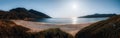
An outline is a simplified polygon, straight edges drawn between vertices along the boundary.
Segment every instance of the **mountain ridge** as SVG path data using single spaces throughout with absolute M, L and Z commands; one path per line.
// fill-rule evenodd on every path
M 36 18 L 51 18 L 51 17 L 41 12 L 39 12 L 35 10 L 28 10 L 25 8 L 19 7 L 17 8 L 12 9 L 8 11 L 6 11 L 0 10 L 0 19 L 23 19 Z

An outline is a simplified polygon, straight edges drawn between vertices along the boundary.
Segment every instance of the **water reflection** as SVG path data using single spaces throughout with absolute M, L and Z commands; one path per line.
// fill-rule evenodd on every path
M 73 18 L 72 19 L 72 24 L 77 24 L 78 19 L 75 17 Z

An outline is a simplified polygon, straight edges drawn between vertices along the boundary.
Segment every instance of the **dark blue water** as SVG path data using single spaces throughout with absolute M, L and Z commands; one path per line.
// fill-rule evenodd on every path
M 98 22 L 99 21 L 109 19 L 107 18 L 46 18 L 42 19 L 38 19 L 34 20 L 34 21 L 46 23 L 51 24 L 80 24 L 85 23 Z

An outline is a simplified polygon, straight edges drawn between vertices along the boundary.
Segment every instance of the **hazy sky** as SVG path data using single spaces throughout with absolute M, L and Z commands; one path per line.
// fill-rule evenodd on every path
M 33 9 L 44 13 L 52 17 L 60 18 L 63 17 L 61 18 L 68 17 L 66 18 L 73 17 L 77 17 L 86 15 L 90 14 L 99 13 L 116 13 L 120 14 L 120 1 L 118 0 L 0 0 L 0 9 L 2 10 L 6 10 L 6 11 L 13 8 L 19 7 L 23 7 L 29 9 Z

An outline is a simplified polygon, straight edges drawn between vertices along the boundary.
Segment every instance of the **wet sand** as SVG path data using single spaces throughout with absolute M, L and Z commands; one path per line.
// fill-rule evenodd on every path
M 11 20 L 14 21 L 16 24 L 21 25 L 28 28 L 33 29 L 30 31 L 35 32 L 42 31 L 43 30 L 51 28 L 59 28 L 64 31 L 73 35 L 73 36 L 79 31 L 83 28 L 90 25 L 91 24 L 93 23 L 89 23 L 77 24 L 50 24 L 39 22 L 26 21 L 20 20 Z

